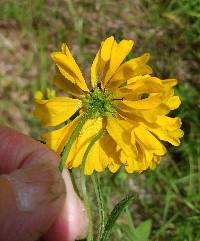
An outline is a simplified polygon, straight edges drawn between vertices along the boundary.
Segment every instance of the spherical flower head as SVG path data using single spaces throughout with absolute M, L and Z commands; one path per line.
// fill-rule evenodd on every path
M 174 96 L 174 87 L 178 82 L 174 79 L 170 79 L 162 80 L 156 77 L 152 76 L 152 70 L 148 63 L 150 55 L 146 53 L 141 56 L 125 61 L 126 56 L 130 53 L 134 43 L 130 40 L 123 40 L 118 43 L 112 36 L 102 42 L 100 48 L 95 57 L 91 67 L 91 90 L 87 85 L 85 80 L 79 68 L 71 54 L 66 44 L 62 44 L 61 51 L 52 53 L 52 58 L 56 66 L 56 74 L 54 78 L 54 83 L 61 89 L 74 97 L 72 98 L 66 96 L 47 99 L 35 99 L 36 107 L 34 113 L 37 118 L 41 121 L 44 127 L 55 126 L 59 125 L 55 130 L 45 133 L 42 137 L 50 148 L 54 150 L 57 154 L 61 155 L 63 149 L 77 125 L 87 116 L 87 119 L 75 140 L 66 161 L 66 167 L 71 168 L 80 167 L 86 149 L 96 135 L 102 130 L 106 130 L 107 134 L 97 141 L 92 148 L 85 164 L 85 174 L 90 175 L 94 170 L 100 172 L 107 168 L 112 172 L 116 172 L 122 165 L 128 173 L 137 172 L 141 172 L 149 168 L 154 169 L 160 161 L 161 156 L 165 155 L 166 149 L 161 141 L 166 141 L 176 146 L 180 145 L 180 139 L 183 135 L 183 131 L 180 129 L 181 121 L 178 117 L 172 118 L 168 116 L 171 110 L 177 109 L 180 104 L 180 100 L 178 96 Z
M 54 98 L 56 95 L 55 90 L 51 88 L 47 88 L 44 94 L 41 90 L 39 90 L 35 91 L 34 95 L 34 99 L 39 100 L 41 100 L 46 97 L 48 99 Z
M 99 117 L 108 116 L 114 114 L 116 111 L 114 104 L 112 100 L 112 93 L 108 91 L 103 91 L 98 87 L 96 87 L 93 91 L 88 94 L 87 93 L 85 97 L 83 100 L 83 107 L 91 116 L 91 118 L 95 118 Z

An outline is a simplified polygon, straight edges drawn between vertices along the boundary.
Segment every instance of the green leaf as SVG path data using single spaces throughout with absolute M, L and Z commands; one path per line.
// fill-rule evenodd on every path
M 116 205 L 113 209 L 111 213 L 108 218 L 108 220 L 105 226 L 102 237 L 100 240 L 101 241 L 105 241 L 110 233 L 118 218 L 122 212 L 128 205 L 133 199 L 133 194 L 131 195 L 129 195 L 123 199 L 118 203 Z
M 152 220 L 147 220 L 143 222 L 133 231 L 135 237 L 134 238 L 133 240 L 136 241 L 148 241 L 149 239 L 150 234 L 152 225 Z

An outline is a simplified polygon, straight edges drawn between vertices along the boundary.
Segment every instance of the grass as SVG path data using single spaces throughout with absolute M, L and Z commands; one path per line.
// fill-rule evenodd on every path
M 141 240 L 139 236 L 145 233 L 144 229 L 149 230 L 149 240 L 195 241 L 200 240 L 200 174 L 200 126 L 199 122 L 200 114 L 199 88 L 200 84 L 198 75 L 200 56 L 200 7 L 199 0 L 168 0 L 164 1 L 158 0 L 125 1 L 104 0 L 70 1 L 60 0 L 56 1 L 28 0 L 17 1 L 13 0 L 2 0 L 1 4 L 0 21 L 0 32 L 3 63 L 0 67 L 0 122 L 15 127 L 26 133 L 36 137 L 39 130 L 38 125 L 30 113 L 33 107 L 32 100 L 33 94 L 36 89 L 44 90 L 51 85 L 51 77 L 54 70 L 49 56 L 50 52 L 59 48 L 61 42 L 67 42 L 81 67 L 85 70 L 87 79 L 89 75 L 89 66 L 101 40 L 113 33 L 118 39 L 130 38 L 135 40 L 136 46 L 132 56 L 136 56 L 144 52 L 150 52 L 152 56 L 151 65 L 155 70 L 155 74 L 161 78 L 176 77 L 180 83 L 176 90 L 182 99 L 182 105 L 179 111 L 172 114 L 177 114 L 182 118 L 185 135 L 180 148 L 170 147 L 169 152 L 155 171 L 148 171 L 140 175 L 136 174 L 128 175 L 124 172 L 120 172 L 115 175 L 106 172 L 100 175 L 107 215 L 115 203 L 131 191 L 135 192 L 135 198 L 132 205 L 124 213 L 112 233 L 110 240 L 119 240 L 134 241 Z

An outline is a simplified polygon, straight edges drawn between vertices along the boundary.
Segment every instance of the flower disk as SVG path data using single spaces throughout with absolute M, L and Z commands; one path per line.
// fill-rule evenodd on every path
M 101 91 L 98 87 L 94 89 L 94 91 L 86 95 L 84 100 L 83 101 L 83 107 L 85 107 L 85 112 L 86 110 L 89 114 L 90 113 L 91 118 L 107 116 L 111 115 L 115 113 L 115 109 L 114 105 L 112 101 L 112 93 L 106 92 Z
M 106 130 L 107 134 L 97 141 L 93 146 L 89 154 L 85 164 L 85 174 L 90 175 L 95 170 L 100 172 L 107 168 L 112 172 L 116 172 L 122 165 L 128 173 L 137 172 L 141 172 L 149 168 L 153 170 L 160 161 L 161 156 L 166 155 L 166 149 L 161 141 L 165 141 L 170 143 L 175 146 L 180 145 L 180 139 L 183 135 L 180 118 L 176 117 L 173 118 L 168 116 L 171 110 L 177 109 L 180 104 L 180 100 L 178 96 L 174 96 L 174 87 L 178 82 L 174 79 L 168 79 L 162 80 L 156 77 L 152 76 L 152 70 L 147 63 L 150 57 L 147 53 L 124 62 L 126 57 L 132 49 L 134 43 L 130 40 L 123 40 L 119 43 L 111 36 L 102 42 L 100 48 L 95 57 L 91 67 L 91 90 L 89 89 L 79 68 L 71 54 L 66 44 L 62 44 L 61 51 L 52 53 L 52 58 L 56 66 L 56 74 L 53 80 L 56 86 L 74 97 L 53 97 L 46 99 L 36 98 L 34 114 L 41 122 L 44 127 L 56 126 L 65 123 L 62 127 L 56 129 L 43 134 L 42 138 L 46 141 L 47 145 L 59 155 L 63 152 L 63 149 L 80 120 L 87 114 L 88 118 L 82 128 L 75 140 L 66 161 L 66 168 L 74 168 L 80 166 L 86 149 L 96 135 L 102 130 Z

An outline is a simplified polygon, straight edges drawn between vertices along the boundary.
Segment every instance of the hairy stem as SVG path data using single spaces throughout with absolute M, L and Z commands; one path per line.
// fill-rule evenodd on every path
M 100 224 L 99 228 L 97 241 L 101 240 L 105 226 L 105 220 L 104 205 L 102 196 L 102 192 L 100 186 L 99 180 L 97 175 L 95 174 L 97 173 L 93 173 L 92 178 L 92 180 L 95 191 L 97 199 L 98 206 L 99 218 L 99 222 Z
M 86 177 L 84 173 L 85 168 L 85 164 L 90 151 L 93 146 L 96 142 L 97 141 L 107 133 L 105 130 L 102 130 L 102 131 L 98 133 L 90 143 L 87 148 L 85 152 L 82 160 L 81 173 L 81 185 L 83 197 L 85 207 L 87 211 L 89 221 L 88 232 L 87 241 L 93 241 L 93 232 L 92 215 L 90 205 L 89 197 L 87 192 L 86 183 Z

